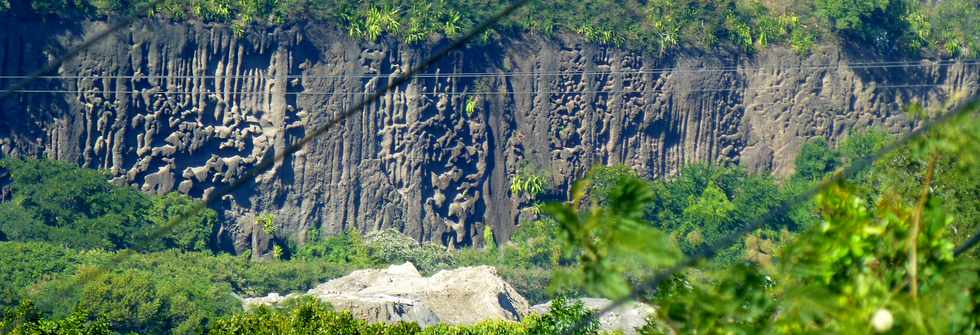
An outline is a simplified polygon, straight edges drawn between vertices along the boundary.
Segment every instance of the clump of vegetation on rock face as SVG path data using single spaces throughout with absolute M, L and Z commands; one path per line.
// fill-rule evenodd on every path
M 478 97 L 469 97 L 466 101 L 465 107 L 464 109 L 468 116 L 472 116 L 476 111 L 479 105 L 480 98 Z
M 263 213 L 256 216 L 256 224 L 261 227 L 263 231 L 268 235 L 272 235 L 275 234 L 277 229 L 275 225 L 275 215 L 272 213 L 266 212 L 268 213 Z
M 525 196 L 532 199 L 539 194 L 543 193 L 545 189 L 545 182 L 543 177 L 533 174 L 516 174 L 511 181 L 511 190 L 512 194 L 519 197 L 521 196 Z
M 511 179 L 511 183 L 510 188 L 512 196 L 519 198 L 533 199 L 542 194 L 551 187 L 550 186 L 546 176 L 542 174 L 542 170 L 533 166 L 533 164 L 524 163 L 518 168 L 516 173 Z

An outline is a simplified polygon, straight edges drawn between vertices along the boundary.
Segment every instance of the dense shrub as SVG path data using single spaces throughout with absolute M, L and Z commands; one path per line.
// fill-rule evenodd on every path
M 740 168 L 702 164 L 692 164 L 681 169 L 676 176 L 663 180 L 651 182 L 656 196 L 648 205 L 646 219 L 658 228 L 670 233 L 682 249 L 688 252 L 692 252 L 702 245 L 709 245 L 726 237 L 728 233 L 746 225 L 774 207 L 786 194 L 776 184 L 772 178 L 768 176 L 750 174 Z M 766 223 L 770 227 L 793 227 L 794 218 L 788 214 L 781 213 Z M 723 252 L 721 262 L 732 262 L 739 258 L 741 245 Z
M 795 163 L 796 167 L 795 172 L 798 177 L 809 180 L 819 179 L 837 167 L 836 155 L 831 149 L 825 138 L 817 137 L 806 142 L 801 148 L 799 153 L 796 158 Z
M 68 163 L 56 161 L 7 159 L 0 162 L 0 168 L 8 169 L 12 180 L 11 189 L 15 198 L 0 211 L 0 229 L 6 239 L 22 241 L 33 240 L 53 241 L 80 248 L 105 248 L 109 249 L 139 247 L 143 231 L 148 225 L 144 218 L 150 203 L 148 199 L 136 190 L 125 187 L 115 187 L 107 182 L 108 176 L 101 172 L 78 168 Z
M 216 213 L 209 209 L 194 210 L 199 205 L 187 196 L 174 193 L 159 197 L 145 195 L 131 187 L 111 185 L 108 181 L 108 175 L 100 171 L 80 168 L 69 163 L 54 160 L 16 159 L 5 159 L 0 162 L 0 168 L 9 170 L 13 200 L 0 205 L 0 238 L 12 241 L 48 241 L 76 248 L 129 249 L 152 251 L 174 248 L 191 251 L 209 249 L 209 242 L 216 219 Z
M 309 241 L 301 246 L 297 252 L 296 257 L 303 260 L 320 260 L 333 263 L 350 264 L 357 266 L 363 266 L 376 265 L 369 253 L 368 247 L 361 234 L 355 231 L 349 231 L 320 240 Z
M 77 311 L 86 311 L 103 318 L 110 323 L 113 330 L 124 333 L 175 333 L 184 334 L 197 333 L 203 330 L 209 319 L 216 315 L 224 315 L 241 309 L 239 301 L 232 296 L 227 285 L 210 282 L 180 272 L 167 275 L 157 272 L 141 270 L 102 271 L 92 268 L 82 267 L 76 275 L 39 284 L 30 290 L 37 292 L 32 295 L 40 310 L 49 311 L 54 318 L 61 318 Z
M 24 243 L 10 243 L 0 242 L 0 270 L 0 308 L 15 306 L 23 297 L 23 289 L 32 285 L 36 282 L 74 272 L 80 258 L 76 251 L 65 247 L 47 243 L 34 242 Z
M 267 308 L 260 308 L 255 311 L 235 315 L 217 320 L 214 325 L 208 330 L 209 334 L 333 334 L 345 335 L 366 334 L 416 334 L 421 330 L 417 324 L 400 322 L 393 324 L 369 324 L 365 321 L 354 318 L 349 312 L 335 312 L 328 306 L 321 303 L 317 300 L 307 300 L 292 308 L 283 310 L 275 310 Z
M 432 243 L 420 243 L 414 239 L 392 229 L 385 229 L 369 233 L 366 237 L 370 257 L 380 264 L 398 264 L 411 261 L 420 271 L 427 272 L 452 266 L 454 262 L 451 254 L 443 246 Z
M 83 311 L 76 311 L 63 318 L 55 319 L 48 319 L 39 311 L 33 303 L 27 301 L 15 307 L 0 309 L 0 332 L 5 334 L 20 335 L 53 334 L 75 334 L 98 335 L 109 335 L 113 333 L 107 320 Z

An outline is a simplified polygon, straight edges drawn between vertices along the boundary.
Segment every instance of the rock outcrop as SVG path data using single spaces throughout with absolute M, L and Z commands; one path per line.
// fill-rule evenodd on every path
M 385 322 L 404 321 L 416 322 L 424 326 L 440 323 L 455 324 L 473 324 L 487 319 L 519 320 L 528 313 L 528 302 L 496 274 L 495 268 L 488 266 L 467 267 L 441 271 L 430 277 L 423 277 L 410 262 L 402 265 L 393 265 L 385 269 L 371 269 L 355 271 L 346 276 L 329 281 L 304 293 L 329 303 L 337 310 L 350 310 L 356 317 L 373 322 Z M 260 305 L 274 305 L 298 294 L 283 296 L 272 294 L 265 297 L 243 299 L 243 305 L 248 308 Z
M 609 332 L 620 331 L 628 335 L 637 334 L 637 329 L 647 324 L 647 318 L 655 314 L 655 309 L 647 304 L 636 302 L 629 302 L 608 312 L 599 318 L 599 329 L 604 332 Z M 604 309 L 612 303 L 610 300 L 599 298 L 579 298 L 571 301 L 581 303 L 587 308 L 593 311 L 598 311 Z M 543 314 L 548 312 L 550 308 L 551 302 L 537 305 L 531 307 L 531 312 Z
M 824 135 L 834 143 L 851 130 L 876 125 L 897 133 L 915 127 L 900 111 L 912 101 L 933 104 L 960 90 L 977 93 L 980 67 L 975 63 L 914 60 L 902 66 L 867 66 L 883 59 L 826 45 L 803 57 L 778 46 L 753 54 L 722 50 L 686 51 L 657 55 L 586 43 L 572 37 L 511 36 L 498 42 L 456 51 L 415 79 L 365 107 L 217 204 L 226 219 L 219 232 L 226 249 L 269 253 L 269 239 L 255 223 L 255 212 L 275 212 L 278 232 L 302 243 L 313 228 L 325 235 L 351 229 L 366 231 L 392 227 L 417 239 L 452 244 L 482 244 L 483 225 L 492 225 L 496 237 L 505 241 L 526 212 L 528 201 L 509 192 L 510 181 L 524 165 L 542 173 L 560 198 L 593 164 L 627 164 L 648 177 L 668 176 L 684 164 L 700 161 L 739 163 L 752 169 L 789 174 L 796 151 L 807 138 Z M 154 193 L 175 191 L 202 198 L 244 176 L 247 171 L 330 120 L 442 46 L 414 46 L 383 38 L 377 43 L 352 41 L 332 26 L 305 24 L 257 29 L 238 37 L 228 27 L 146 20 L 118 32 L 63 64 L 53 77 L 33 83 L 30 90 L 0 101 L 0 154 L 54 158 L 110 171 L 117 181 Z M 0 76 L 16 76 L 31 73 L 82 40 L 106 29 L 106 22 L 19 22 L 15 19 L 0 21 Z M 17 78 L 0 77 L 0 88 L 13 84 Z

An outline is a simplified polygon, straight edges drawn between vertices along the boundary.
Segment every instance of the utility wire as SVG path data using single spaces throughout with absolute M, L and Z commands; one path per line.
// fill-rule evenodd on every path
M 939 60 L 932 62 L 914 62 L 910 61 L 894 62 L 866 62 L 838 64 L 808 65 L 781 67 L 752 66 L 744 67 L 733 66 L 725 67 L 706 67 L 700 68 L 666 67 L 632 70 L 588 71 L 552 71 L 530 72 L 483 72 L 431 73 L 418 74 L 413 78 L 496 78 L 519 77 L 560 76 L 593 75 L 626 75 L 670 73 L 674 74 L 741 72 L 767 70 L 803 70 L 808 71 L 850 69 L 907 68 L 927 68 L 931 67 L 961 65 L 965 66 L 980 65 L 980 61 Z M 140 74 L 126 75 L 69 75 L 35 76 L 36 79 L 133 79 L 137 80 L 146 79 L 267 79 L 265 72 L 251 75 L 144 75 Z M 378 74 L 299 75 L 286 75 L 286 79 L 354 79 L 396 77 L 398 73 L 380 73 Z M 0 75 L 0 79 L 10 79 L 27 78 L 30 76 L 8 75 Z
M 711 89 L 671 90 L 656 89 L 652 90 L 593 90 L 571 91 L 513 91 L 465 92 L 415 92 L 408 95 L 421 96 L 478 96 L 544 94 L 561 95 L 584 94 L 619 94 L 642 93 L 695 93 L 699 92 L 766 91 L 784 89 L 794 89 L 793 87 L 783 86 L 767 86 L 769 87 L 721 88 Z M 175 95 L 185 95 L 189 94 L 204 95 L 274 95 L 268 91 L 175 91 L 155 90 L 105 91 L 92 89 L 90 90 L 19 90 L 14 93 L 35 94 L 83 94 L 87 93 L 124 94 Z M 294 95 L 329 96 L 356 96 L 360 95 L 367 96 L 376 95 L 376 92 L 333 92 L 303 91 L 301 92 L 282 92 L 277 94 Z M 948 84 L 909 84 L 877 85 L 867 84 L 866 87 L 876 89 L 922 88 L 939 87 L 956 87 L 956 85 Z
M 779 205 L 742 227 L 729 234 L 717 243 L 700 249 L 669 268 L 656 274 L 637 289 L 633 289 L 630 294 L 622 298 L 617 299 L 599 311 L 577 322 L 563 334 L 568 335 L 573 334 L 595 320 L 630 301 L 637 300 L 644 291 L 656 289 L 665 280 L 685 269 L 692 266 L 701 261 L 714 257 L 718 251 L 729 247 L 740 241 L 746 235 L 765 225 L 771 219 L 775 218 L 777 213 L 785 213 L 835 184 L 863 170 L 885 155 L 909 143 L 916 138 L 930 131 L 938 125 L 954 119 L 960 116 L 980 111 L 980 97 L 975 97 L 970 100 L 956 107 L 953 112 L 948 112 L 927 121 L 920 127 L 873 153 L 854 162 L 808 190 L 781 202 Z M 977 243 L 978 237 L 974 236 L 970 241 L 956 249 L 957 254 L 962 253 Z

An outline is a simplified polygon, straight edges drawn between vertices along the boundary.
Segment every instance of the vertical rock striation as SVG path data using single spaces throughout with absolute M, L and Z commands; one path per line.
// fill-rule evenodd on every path
M 499 238 L 507 239 L 528 203 L 509 193 L 510 180 L 522 165 L 543 170 L 559 196 L 593 165 L 624 163 L 651 177 L 667 176 L 686 163 L 702 161 L 739 163 L 751 169 L 790 174 L 796 151 L 808 137 L 824 136 L 836 142 L 850 130 L 875 125 L 897 133 L 915 126 L 900 111 L 913 100 L 932 105 L 959 91 L 977 94 L 980 67 L 970 62 L 937 63 L 918 59 L 904 66 L 881 66 L 882 59 L 854 55 L 830 45 L 804 57 L 778 47 L 750 55 L 737 52 L 680 52 L 663 57 L 584 43 L 570 37 L 550 41 L 527 35 L 454 53 L 418 78 L 369 105 L 218 204 L 226 219 L 220 231 L 229 249 L 266 248 L 255 238 L 268 239 L 254 223 L 255 212 L 275 212 L 280 232 L 301 242 L 313 227 L 325 233 L 396 228 L 420 240 L 435 240 L 448 245 L 482 243 L 482 226 L 490 224 Z M 311 24 L 262 29 L 237 37 L 224 27 L 145 21 L 116 34 L 62 66 L 54 76 L 34 83 L 29 90 L 0 102 L 0 150 L 3 156 L 44 156 L 111 171 L 117 182 L 130 184 L 150 193 L 180 192 L 201 198 L 238 178 L 263 159 L 269 159 L 387 83 L 441 46 L 411 46 L 388 40 L 372 43 L 351 41 L 333 27 Z M 71 25 L 33 22 L 4 22 L 0 34 L 0 75 L 24 75 L 108 25 L 98 21 Z M 17 79 L 0 76 L 0 86 L 7 87 Z

